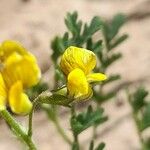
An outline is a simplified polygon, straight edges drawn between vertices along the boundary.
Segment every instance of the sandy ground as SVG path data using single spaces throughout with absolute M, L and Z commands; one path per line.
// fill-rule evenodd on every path
M 20 0 L 0 0 L 0 42 L 7 39 L 14 39 L 21 42 L 36 55 L 40 66 L 43 72 L 52 66 L 49 58 L 51 51 L 49 47 L 51 41 L 55 35 L 62 35 L 65 30 L 63 19 L 67 12 L 78 11 L 80 16 L 84 21 L 88 21 L 95 15 L 99 15 L 105 18 L 109 19 L 118 12 L 122 12 L 131 17 L 134 13 L 145 14 L 149 14 L 150 8 L 150 3 L 143 0 L 70 0 L 31 0 L 25 3 Z M 120 82 L 132 81 L 139 84 L 149 85 L 150 69 L 150 46 L 149 42 L 150 38 L 150 16 L 145 15 L 145 18 L 137 20 L 136 17 L 129 20 L 127 24 L 123 27 L 121 32 L 129 33 L 129 39 L 119 47 L 116 49 L 123 53 L 124 58 L 113 65 L 109 72 L 117 73 L 118 71 L 122 76 L 122 81 Z M 124 92 L 118 95 L 118 99 L 123 99 L 124 105 L 116 109 L 116 104 L 112 101 L 103 105 L 110 120 L 104 125 L 103 129 L 99 129 L 100 138 L 96 142 L 105 141 L 107 145 L 105 150 L 139 150 L 140 147 L 134 123 L 130 115 L 130 108 L 124 98 Z M 69 149 L 69 148 L 58 135 L 52 123 L 48 122 L 44 113 L 39 113 L 37 112 L 34 117 L 34 135 L 35 141 L 38 145 L 40 150 L 56 150 L 60 149 L 65 150 Z M 11 146 L 11 150 L 22 150 L 23 148 L 19 143 L 10 133 L 3 121 L 0 119 L 0 150 L 8 150 Z M 88 143 L 88 137 L 90 137 L 91 129 L 87 130 L 89 131 L 83 133 L 80 138 L 86 150 Z M 70 130 L 67 121 L 69 116 L 62 117 L 62 124 L 66 132 L 71 136 Z M 18 118 L 22 124 L 26 124 L 26 118 Z M 49 73 L 45 75 L 47 81 L 51 80 Z

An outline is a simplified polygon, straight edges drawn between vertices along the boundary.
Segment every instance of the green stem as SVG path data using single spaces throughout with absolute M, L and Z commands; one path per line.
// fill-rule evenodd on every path
M 56 106 L 54 106 L 48 107 L 43 105 L 42 107 L 46 112 L 48 116 L 48 117 L 54 124 L 58 132 L 66 142 L 70 145 L 72 145 L 72 142 L 66 134 L 62 127 L 61 128 L 57 115 L 58 117 L 57 110 Z
M 28 136 L 26 133 L 27 132 L 24 132 L 19 124 L 11 115 L 7 110 L 2 110 L 1 112 L 0 110 L 0 114 L 9 125 L 17 134 L 18 136 L 19 134 L 19 138 L 21 138 L 26 144 L 29 148 L 29 150 L 36 150 L 36 148 L 33 142 L 32 143 L 32 139 L 29 137 Z
M 94 141 L 96 138 L 97 126 L 95 124 L 93 127 L 93 133 L 91 141 Z
M 69 138 L 65 133 L 65 132 L 60 125 L 56 112 L 57 110 L 56 106 L 53 110 L 53 112 L 55 115 L 53 122 L 54 123 L 56 128 L 58 132 L 66 142 L 70 145 L 72 145 L 72 142 Z M 54 84 L 54 89 L 58 88 L 57 87 L 58 81 L 56 73 L 55 72 L 54 81 L 55 81 Z M 57 66 L 56 62 L 52 61 L 54 62 L 54 68 L 58 69 L 57 68 Z
M 32 109 L 29 115 L 28 128 L 28 136 L 31 137 L 32 137 L 32 122 L 34 109 L 34 105 L 33 105 Z
M 92 137 L 91 142 L 95 140 L 97 137 L 96 133 L 97 135 L 97 130 L 98 126 L 94 124 L 93 127 L 93 133 Z M 103 86 L 102 83 L 99 87 L 99 93 L 101 93 L 102 95 L 103 91 Z M 101 104 L 102 104 L 103 100 L 102 102 L 100 101 L 101 102 L 97 102 L 96 109 L 99 109 Z
M 78 134 L 76 134 L 72 129 L 74 140 L 73 147 L 75 147 L 76 150 L 80 150 L 80 146 L 78 138 Z M 71 108 L 71 118 L 77 117 L 76 116 L 75 108 L 74 103 Z M 73 149 L 74 149 L 75 148 L 73 148 Z
M 38 103 L 39 98 L 40 100 L 41 93 L 38 97 L 33 100 L 33 105 L 31 110 L 29 114 L 28 127 L 28 135 L 31 139 L 32 137 L 32 127 L 33 117 L 33 113 L 35 108 Z
M 58 132 L 66 142 L 70 145 L 72 145 L 72 142 L 69 138 L 65 133 L 65 132 L 60 125 L 59 121 L 57 115 L 58 117 L 57 111 L 57 107 L 55 106 L 53 106 L 53 118 L 54 116 L 53 123 L 54 123 L 56 128 Z
M 69 145 L 72 145 L 72 142 L 65 133 L 65 132 L 61 127 L 59 123 L 58 118 L 56 116 L 54 123 L 56 128 L 59 133 L 63 138 Z
M 38 100 L 41 98 L 42 92 L 40 95 L 33 100 L 33 104 L 31 105 L 33 105 L 31 110 L 29 114 L 28 127 L 28 135 L 31 139 L 32 137 L 32 131 L 33 133 L 32 129 L 33 115 L 34 110 L 37 104 L 38 104 Z

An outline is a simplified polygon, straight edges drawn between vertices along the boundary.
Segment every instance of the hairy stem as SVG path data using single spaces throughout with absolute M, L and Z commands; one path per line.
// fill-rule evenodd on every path
M 34 108 L 34 104 L 33 107 L 29 115 L 28 126 L 28 136 L 31 137 L 32 137 L 32 126 L 33 116 Z
M 32 140 L 26 133 L 27 132 L 23 131 L 20 125 L 11 115 L 7 110 L 2 110 L 1 112 L 0 110 L 0 114 L 9 125 L 17 134 L 16 135 L 20 136 L 17 138 L 21 138 L 26 144 L 29 148 L 29 150 L 35 150 L 37 149 Z

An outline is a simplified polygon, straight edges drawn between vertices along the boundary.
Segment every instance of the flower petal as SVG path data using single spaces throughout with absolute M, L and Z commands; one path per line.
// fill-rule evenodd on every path
M 10 55 L 4 63 L 4 69 L 2 70 L 2 74 L 8 88 L 17 81 L 19 80 L 23 83 L 23 87 L 25 88 L 30 87 L 38 83 L 39 80 L 41 76 L 41 73 L 36 61 L 35 57 L 34 56 L 30 54 L 22 56 L 15 52 L 14 53 Z
M 3 61 L 9 56 L 13 53 L 16 52 L 21 55 L 27 54 L 28 53 L 24 47 L 18 42 L 10 40 L 6 40 L 8 41 L 5 41 L 1 44 L 0 49 L 0 57 L 1 61 Z
M 2 76 L 0 72 L 0 110 L 2 110 L 6 108 L 6 97 L 7 99 L 6 87 Z
M 89 83 L 97 82 L 102 81 L 107 79 L 107 76 L 105 74 L 99 73 L 95 73 L 87 75 L 87 79 Z
M 93 91 L 90 85 L 89 84 L 88 93 L 86 95 L 82 95 L 82 96 L 76 98 L 76 100 L 86 100 L 90 99 L 93 95 Z
M 67 89 L 68 87 L 69 96 L 76 99 L 76 98 L 80 98 L 79 97 L 87 95 L 89 91 L 89 85 L 87 81 L 86 77 L 83 71 L 82 70 L 77 68 L 78 69 L 74 69 L 68 76 Z
M 19 114 L 25 115 L 29 113 L 30 112 L 32 108 L 32 104 L 29 99 L 27 95 L 23 92 L 23 87 L 21 81 L 17 81 L 10 89 L 9 94 L 9 104 L 11 109 L 14 113 Z
M 81 69 L 85 74 L 89 74 L 91 70 L 95 67 L 96 63 L 96 58 L 95 54 L 91 51 L 85 49 L 72 46 L 68 47 L 70 48 L 67 48 L 63 55 L 61 59 L 60 66 L 65 75 L 67 75 L 73 70 L 77 68 Z

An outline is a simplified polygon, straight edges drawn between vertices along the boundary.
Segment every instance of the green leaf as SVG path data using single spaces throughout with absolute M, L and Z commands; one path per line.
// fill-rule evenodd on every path
M 108 33 L 109 37 L 108 35 L 109 38 L 109 41 L 113 39 L 117 34 L 122 26 L 125 22 L 125 16 L 122 14 L 118 14 L 115 16 L 114 17 L 111 23 L 110 24 L 110 31 Z
M 148 94 L 148 90 L 147 92 L 143 87 L 139 87 L 133 95 L 131 101 L 131 103 L 135 112 L 139 111 L 144 105 L 145 107 L 146 101 L 145 99 Z
M 102 24 L 102 32 L 104 37 L 105 43 L 107 48 L 109 48 L 109 41 L 110 43 L 109 36 L 110 30 L 109 23 L 105 21 L 102 21 L 101 26 Z
M 81 31 L 82 23 L 80 20 L 78 21 L 77 22 L 78 16 L 77 12 L 75 12 L 71 14 L 72 13 L 69 13 L 67 14 L 67 18 L 65 19 L 65 23 L 68 29 L 72 34 L 73 37 L 78 37 L 79 36 Z
M 89 39 L 93 34 L 99 30 L 100 30 L 102 22 L 98 16 L 95 16 L 92 20 L 89 26 L 86 24 L 85 24 L 83 33 L 82 37 L 84 41 L 85 39 L 85 41 Z
M 83 24 L 81 20 L 78 20 L 78 13 L 76 12 L 72 12 L 74 13 L 68 13 L 66 18 L 65 19 L 65 23 L 68 29 L 68 33 L 67 31 L 62 38 L 57 36 L 52 42 L 51 46 L 53 50 L 52 59 L 53 57 L 54 62 L 55 62 L 67 47 L 72 46 L 70 45 L 82 47 L 87 41 L 87 40 L 93 36 L 93 34 L 99 30 L 101 25 L 101 21 L 99 17 L 97 17 L 97 16 L 92 19 L 90 25 L 84 24 L 84 28 L 83 25 L 81 24 Z M 69 36 L 70 32 L 72 36 L 70 38 Z M 81 30 L 83 30 L 83 31 L 81 34 Z
M 80 150 L 79 147 L 78 143 L 74 142 L 72 145 L 72 150 Z
M 142 123 L 142 128 L 141 129 L 142 131 L 147 128 L 150 127 L 150 103 L 148 104 L 147 104 L 144 110 L 141 123 Z
M 122 56 L 122 54 L 120 53 L 115 53 L 117 54 L 113 54 L 104 60 L 103 59 L 103 64 L 102 64 L 104 68 L 106 68 L 116 61 L 117 60 L 121 58 Z
M 75 116 L 74 115 L 71 119 L 71 124 L 72 130 L 73 130 L 75 134 L 79 134 L 86 129 L 93 125 L 97 122 L 99 122 L 99 124 L 105 122 L 107 119 L 107 117 L 103 116 L 103 114 L 104 110 L 101 108 L 94 111 L 93 110 L 91 106 L 89 106 L 87 112 L 85 113 L 80 113 L 79 115 Z
M 99 144 L 96 148 L 94 148 L 94 144 L 93 139 L 90 144 L 89 150 L 103 150 L 105 146 L 105 142 L 104 144 L 103 142 Z
M 87 42 L 87 46 L 86 47 L 87 49 L 92 51 L 97 54 L 97 53 L 101 52 L 103 47 L 102 46 L 102 40 L 98 40 L 97 42 L 93 42 L 92 38 L 89 38 Z
M 145 141 L 144 145 L 144 147 L 145 145 L 144 150 L 150 150 L 150 137 Z
M 103 81 L 102 84 L 102 85 L 106 85 L 107 84 L 115 81 L 121 79 L 121 76 L 119 75 L 110 75 L 107 80 Z
M 117 37 L 120 29 L 125 22 L 125 16 L 121 14 L 117 14 L 112 20 L 112 21 L 109 22 L 105 21 L 101 21 L 102 29 L 105 42 L 105 44 L 107 52 L 108 52 L 112 49 L 120 44 L 127 38 L 126 35 L 123 35 L 120 37 L 119 38 Z M 116 41 L 115 39 L 116 37 Z
M 56 79 L 58 84 L 60 80 L 61 81 L 63 81 L 61 83 L 63 84 L 65 80 L 64 77 L 63 73 L 62 72 L 58 66 L 56 67 L 55 68 L 55 81 Z
M 64 44 L 63 39 L 59 38 L 61 37 L 56 36 L 52 42 L 51 45 L 52 50 L 53 48 L 53 52 L 51 57 L 52 57 L 53 62 L 57 62 L 57 60 L 61 54 L 62 54 L 65 49 L 65 45 Z
M 114 40 L 112 44 L 110 44 L 110 49 L 112 49 L 116 47 L 126 40 L 128 37 L 128 35 L 126 34 L 121 35 L 123 36 L 118 37 Z
M 105 146 L 105 143 L 100 143 L 95 150 L 103 150 Z
M 104 94 L 105 93 L 101 94 L 103 93 L 99 93 L 95 91 L 93 93 L 94 98 L 98 103 L 102 103 L 116 96 L 116 92 L 111 91 Z
M 93 150 L 94 148 L 94 144 L 93 140 L 92 140 L 89 147 L 89 150 Z

